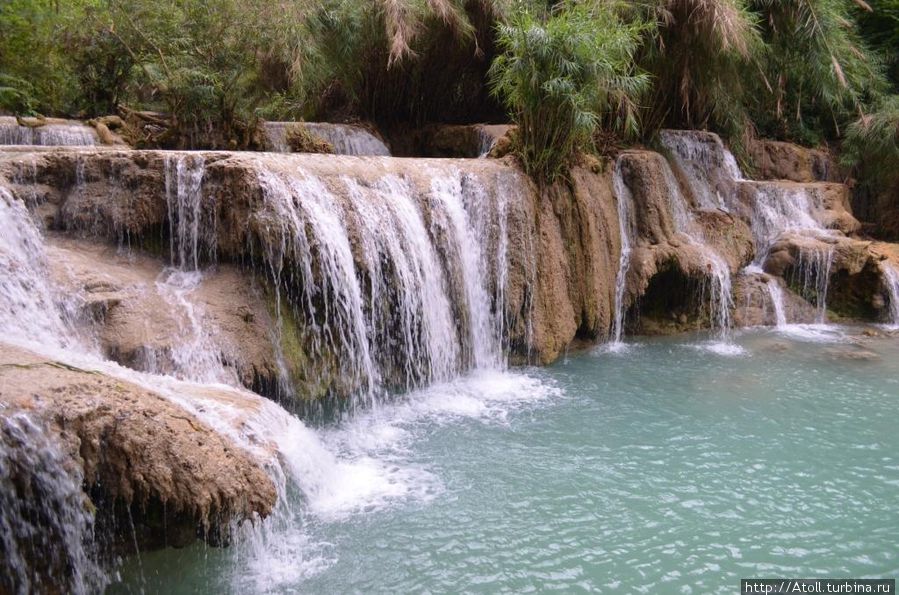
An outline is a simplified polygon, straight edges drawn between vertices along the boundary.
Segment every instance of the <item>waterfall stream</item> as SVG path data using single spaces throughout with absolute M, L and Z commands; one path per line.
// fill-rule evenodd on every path
M 40 126 L 32 127 L 19 125 L 15 118 L 7 117 L 0 117 L 0 145 L 29 145 L 52 146 L 75 146 L 94 145 L 98 144 L 96 133 L 91 127 L 82 124 L 70 123 L 50 123 Z
M 891 320 L 892 327 L 899 327 L 899 270 L 893 265 L 884 261 L 881 265 L 885 285 L 889 296 L 889 300 Z
M 268 141 L 273 151 L 285 153 L 290 151 L 287 141 L 287 131 L 289 126 L 297 124 L 303 126 L 313 135 L 329 143 L 333 146 L 335 154 L 342 155 L 365 156 L 390 156 L 390 151 L 383 141 L 369 131 L 359 125 L 307 122 L 303 123 L 285 122 L 266 122 L 264 126 Z
M 0 592 L 21 594 L 51 592 L 62 576 L 66 577 L 67 592 L 84 595 L 101 591 L 109 581 L 95 560 L 93 539 L 91 533 L 93 521 L 82 486 L 82 473 L 68 469 L 68 458 L 62 454 L 62 447 L 53 440 L 45 429 L 22 411 L 0 419 L 0 553 L 4 570 L 0 579 Z
M 260 168 L 258 174 L 270 215 L 264 221 L 270 240 L 265 256 L 273 283 L 280 288 L 295 318 L 304 322 L 313 359 L 326 360 L 339 355 L 340 377 L 358 388 L 357 396 L 370 404 L 379 392 L 390 386 L 408 389 L 450 379 L 467 369 L 501 369 L 506 361 L 503 347 L 504 301 L 507 263 L 506 198 L 502 193 L 488 193 L 478 176 L 448 168 L 426 172 L 427 184 L 418 185 L 410 179 L 389 175 L 368 184 L 343 176 L 334 187 L 311 171 Z
M 630 190 L 624 182 L 621 170 L 620 160 L 616 162 L 613 174 L 613 188 L 617 201 L 617 207 L 621 248 L 619 260 L 619 268 L 616 276 L 615 299 L 615 310 L 612 333 L 612 349 L 618 349 L 622 344 L 626 311 L 625 296 L 627 281 L 627 274 L 630 267 L 630 261 L 632 249 L 632 240 L 636 235 L 633 213 L 633 199 Z
M 733 307 L 731 272 L 726 260 L 705 240 L 703 233 L 690 208 L 670 167 L 666 166 L 663 171 L 668 189 L 669 204 L 676 230 L 688 238 L 701 252 L 706 261 L 708 284 L 708 303 L 712 328 L 720 339 L 728 339 L 731 327 L 731 311 Z
M 370 181 L 347 176 L 326 179 L 297 165 L 288 157 L 261 159 L 257 171 L 265 203 L 254 224 L 267 235 L 262 256 L 282 304 L 300 323 L 313 361 L 335 362 L 340 379 L 353 389 L 354 399 L 374 413 L 388 406 L 380 397 L 391 390 L 419 391 L 415 407 L 394 406 L 393 419 L 370 418 L 384 427 L 385 436 L 403 434 L 394 420 L 447 411 L 453 415 L 490 415 L 493 400 L 504 403 L 550 394 L 525 375 L 505 375 L 505 294 L 508 275 L 508 223 L 518 190 L 527 184 L 515 174 L 490 180 L 450 165 L 426 168 L 415 176 L 384 175 Z M 165 156 L 163 177 L 171 264 L 146 291 L 156 291 L 181 321 L 179 337 L 166 365 L 147 362 L 145 372 L 132 371 L 104 359 L 81 340 L 68 319 L 79 298 L 56 289 L 48 272 L 42 234 L 25 205 L 4 188 L 0 188 L 0 323 L 8 331 L 3 339 L 48 358 L 145 387 L 192 414 L 264 463 L 278 491 L 278 506 L 268 521 L 233 528 L 241 561 L 236 567 L 235 588 L 249 580 L 272 586 L 329 564 L 321 545 L 308 542 L 303 529 L 309 518 L 341 517 L 362 509 L 371 510 L 399 499 L 428 499 L 439 489 L 432 474 L 383 455 L 384 444 L 359 443 L 353 428 L 320 435 L 272 402 L 238 388 L 205 321 L 205 311 L 195 292 L 217 259 L 215 197 L 204 192 L 205 164 L 200 154 L 172 153 Z M 80 524 L 52 513 L 79 532 L 71 542 L 90 545 L 91 517 Z M 95 563 L 74 549 L 67 555 L 85 576 L 93 571 Z M 4 510 L 1 521 L 26 526 L 14 509 Z M 74 493 L 80 493 L 80 478 L 73 477 Z M 85 181 L 76 175 L 76 194 Z M 293 491 L 303 494 L 299 507 Z

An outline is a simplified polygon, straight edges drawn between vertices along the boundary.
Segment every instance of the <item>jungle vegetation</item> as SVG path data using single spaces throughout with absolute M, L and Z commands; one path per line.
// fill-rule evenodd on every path
M 160 112 L 170 117 L 169 146 L 250 146 L 255 125 L 262 119 L 368 120 L 383 128 L 412 128 L 431 122 L 510 121 L 519 125 L 515 148 L 528 172 L 541 179 L 556 178 L 578 152 L 596 150 L 597 144 L 647 142 L 663 127 L 707 128 L 722 133 L 736 148 L 756 135 L 810 144 L 843 143 L 846 157 L 872 179 L 899 171 L 897 92 L 899 88 L 899 0 L 66 0 L 5 0 L 0 7 L 0 112 L 88 118 L 122 111 Z

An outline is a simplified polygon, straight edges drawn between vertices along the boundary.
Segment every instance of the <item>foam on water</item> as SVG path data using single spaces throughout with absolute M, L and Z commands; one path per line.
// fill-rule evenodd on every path
M 730 357 L 744 356 L 748 354 L 747 350 L 741 346 L 732 342 L 718 341 L 711 341 L 690 345 L 694 348 L 721 356 Z

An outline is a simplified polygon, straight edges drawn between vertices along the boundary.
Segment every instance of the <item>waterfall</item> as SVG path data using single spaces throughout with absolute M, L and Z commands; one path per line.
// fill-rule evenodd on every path
M 687 178 L 702 209 L 718 208 L 727 211 L 739 211 L 742 207 L 737 199 L 736 183 L 748 184 L 752 196 L 749 214 L 755 249 L 755 259 L 744 272 L 748 274 L 758 274 L 766 260 L 770 249 L 785 232 L 794 233 L 825 241 L 836 234 L 820 223 L 820 208 L 809 189 L 800 185 L 773 183 L 753 183 L 744 181 L 734 158 L 717 135 L 692 131 L 678 131 L 664 130 L 660 134 L 663 145 L 672 152 L 674 159 Z M 816 304 L 818 311 L 818 322 L 823 323 L 826 318 L 826 296 L 833 259 L 833 246 L 801 250 L 798 274 L 804 296 Z M 769 280 L 767 286 L 780 326 L 783 310 L 783 288 Z
M 668 190 L 669 204 L 676 231 L 685 235 L 700 251 L 704 256 L 708 282 L 708 302 L 712 327 L 721 338 L 727 338 L 731 327 L 731 311 L 733 307 L 733 298 L 730 268 L 722 256 L 706 242 L 701 229 L 682 193 L 672 170 L 666 165 L 663 172 Z
M 22 126 L 12 117 L 0 117 L 0 145 L 30 145 L 53 146 L 71 146 L 98 145 L 97 137 L 93 128 L 82 124 L 72 123 L 50 123 L 35 127 Z
M 787 320 L 785 310 L 783 292 L 778 280 L 772 277 L 766 284 L 767 289 L 775 315 L 776 327 L 783 327 L 787 325 Z
M 417 184 L 410 178 L 390 175 L 364 182 L 343 175 L 336 187 L 309 170 L 284 171 L 262 166 L 258 173 L 269 213 L 263 219 L 266 255 L 273 283 L 280 288 L 307 335 L 311 357 L 317 361 L 339 361 L 340 374 L 364 400 L 372 401 L 376 393 L 393 386 L 407 389 L 449 379 L 467 369 L 501 368 L 504 364 L 504 296 L 507 273 L 506 200 L 500 192 L 488 193 L 480 177 L 450 168 L 425 169 L 426 184 Z
M 816 207 L 807 190 L 800 187 L 783 187 L 771 185 L 760 185 L 755 187 L 751 212 L 751 227 L 756 247 L 756 256 L 753 264 L 761 266 L 764 262 L 772 245 L 784 233 L 789 231 L 817 237 L 830 235 L 819 221 Z
M 0 576 L 0 592 L 24 595 L 28 593 L 52 592 L 56 585 L 65 584 L 64 592 L 80 595 L 102 591 L 109 581 L 95 561 L 93 537 L 91 533 L 93 521 L 82 486 L 83 477 L 79 470 L 71 471 L 68 457 L 63 454 L 62 446 L 52 439 L 46 430 L 26 413 L 18 412 L 0 418 L 0 556 L 4 569 Z
M 274 555 L 286 569 L 313 563 L 302 539 L 303 513 L 290 508 L 287 486 L 294 486 L 302 492 L 310 512 L 324 515 L 345 514 L 361 508 L 368 509 L 409 494 L 419 482 L 408 470 L 389 461 L 341 459 L 310 429 L 275 403 L 241 389 L 185 383 L 171 376 L 140 373 L 103 360 L 84 346 L 65 322 L 65 315 L 47 268 L 43 237 L 23 204 L 0 186 L 0 325 L 4 330 L 3 341 L 19 345 L 65 365 L 100 373 L 158 394 L 194 416 L 263 463 L 276 487 L 279 503 L 269 520 L 234 527 L 242 556 L 270 572 Z M 108 579 L 98 566 L 92 548 L 93 517 L 86 512 L 82 473 L 52 440 L 52 432 L 24 414 L 8 413 L 0 418 L 0 556 L 7 571 L 0 579 L 0 590 L 21 593 L 42 591 L 37 575 L 27 573 L 42 564 L 51 565 L 46 578 L 67 579 L 67 592 L 90 593 L 101 591 Z M 216 349 L 186 332 L 182 368 L 190 379 L 208 381 L 202 370 L 216 370 L 215 362 L 204 364 L 199 357 Z M 200 272 L 170 269 L 161 281 L 190 310 L 189 294 Z M 186 238 L 195 237 L 192 226 L 174 226 L 187 232 L 176 245 L 187 245 Z M 422 276 L 435 273 L 426 263 L 416 263 Z M 435 334 L 432 339 L 434 349 L 448 338 Z M 22 472 L 27 472 L 28 482 L 21 484 Z M 333 229 L 323 229 L 322 241 Z M 27 494 L 16 490 L 27 485 Z M 328 331 L 340 332 L 333 324 Z
M 483 158 L 487 156 L 496 144 L 498 138 L 494 135 L 488 132 L 482 125 L 477 128 L 478 146 L 478 157 Z
M 287 141 L 287 132 L 289 127 L 293 125 L 303 126 L 313 135 L 330 143 L 333 147 L 335 154 L 361 156 L 389 156 L 390 152 L 387 146 L 376 136 L 361 126 L 342 124 L 303 122 L 265 122 L 264 127 L 268 141 L 274 151 L 285 153 L 290 151 Z
M 72 334 L 64 318 L 64 312 L 56 306 L 57 296 L 46 278 L 46 261 L 43 249 L 43 239 L 24 204 L 13 197 L 7 189 L 0 187 L 0 269 L 0 321 L 5 339 L 27 344 L 35 344 L 61 348 L 72 345 L 74 341 Z
M 630 257 L 632 249 L 632 240 L 636 235 L 634 220 L 632 213 L 633 207 L 633 198 L 630 190 L 624 182 L 621 170 L 621 162 L 617 159 L 613 175 L 613 187 L 617 202 L 621 249 L 618 270 L 616 277 L 615 300 L 615 311 L 612 334 L 612 345 L 620 345 L 623 337 L 626 311 L 625 298 L 625 293 L 627 282 L 627 274 L 630 267 Z
M 826 302 L 830 276 L 834 258 L 834 246 L 829 244 L 824 246 L 804 247 L 800 250 L 796 275 L 800 290 L 804 298 L 816 305 L 817 313 L 816 322 L 820 324 L 826 323 Z
M 216 254 L 216 222 L 214 209 L 209 209 L 204 203 L 202 185 L 205 172 L 205 161 L 201 155 L 179 154 L 166 154 L 164 164 L 165 195 L 168 214 L 171 258 L 174 266 L 187 270 L 198 270 L 203 259 L 215 262 Z
M 725 147 L 717 135 L 692 131 L 661 130 L 660 139 L 664 147 L 671 152 L 674 160 L 686 177 L 699 203 L 700 208 L 709 210 L 720 209 L 728 212 L 733 200 L 733 182 L 742 179 L 742 175 L 734 157 Z
M 883 274 L 883 278 L 889 297 L 891 324 L 895 327 L 899 327 L 899 270 L 893 265 L 886 261 L 881 262 L 881 269 Z

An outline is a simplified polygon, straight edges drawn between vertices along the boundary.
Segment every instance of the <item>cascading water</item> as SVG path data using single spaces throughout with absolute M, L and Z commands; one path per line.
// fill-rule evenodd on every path
M 425 172 L 427 185 L 416 185 L 412 179 L 389 176 L 364 184 L 345 176 L 336 190 L 311 172 L 261 168 L 258 173 L 270 214 L 261 221 L 271 239 L 265 248 L 273 282 L 287 298 L 296 318 L 304 322 L 312 357 L 319 361 L 335 357 L 340 364 L 340 375 L 364 401 L 390 386 L 410 388 L 448 379 L 467 369 L 494 369 L 503 367 L 504 295 L 507 271 L 505 212 L 505 198 L 488 196 L 479 177 L 449 168 Z
M 506 286 L 509 275 L 508 219 L 514 215 L 516 191 L 527 188 L 526 181 L 514 172 L 485 176 L 444 163 L 424 165 L 413 175 L 324 177 L 298 168 L 293 157 L 259 157 L 264 209 L 253 215 L 252 228 L 261 234 L 261 257 L 281 291 L 273 292 L 299 320 L 309 351 L 306 362 L 334 362 L 363 403 L 394 387 L 408 390 L 433 385 L 390 405 L 383 403 L 357 419 L 383 427 L 372 436 L 403 436 L 402 424 L 430 415 L 501 416 L 506 404 L 548 395 L 535 379 L 505 374 Z M 236 539 L 233 585 L 237 590 L 251 580 L 261 591 L 316 571 L 330 562 L 325 547 L 304 536 L 308 518 L 338 518 L 360 509 L 370 510 L 401 498 L 429 499 L 440 489 L 435 477 L 419 467 L 399 463 L 395 453 L 385 457 L 351 428 L 315 433 L 274 403 L 237 388 L 227 388 L 219 348 L 205 327 L 203 309 L 195 297 L 205 266 L 216 266 L 215 197 L 203 192 L 204 162 L 198 154 L 172 153 L 166 155 L 164 175 L 171 265 L 147 290 L 158 292 L 183 319 L 180 340 L 169 355 L 173 363 L 148 374 L 124 369 L 84 347 L 68 323 L 63 296 L 52 284 L 44 254 L 44 239 L 24 204 L 0 188 L 0 269 L 0 324 L 14 332 L 2 338 L 52 359 L 138 385 L 163 396 L 265 463 L 278 492 L 278 506 L 267 521 L 232 528 Z M 95 563 L 88 559 L 78 571 L 86 574 Z M 534 238 L 522 237 L 524 245 L 534 245 Z
M 720 338 L 727 339 L 731 328 L 731 311 L 733 307 L 733 298 L 730 268 L 725 260 L 714 248 L 707 244 L 700 227 L 682 193 L 672 170 L 666 166 L 663 170 L 668 189 L 669 203 L 676 231 L 685 235 L 702 253 L 706 261 L 707 278 L 709 282 L 708 293 L 709 310 L 712 327 Z
M 886 286 L 889 297 L 889 301 L 891 318 L 891 325 L 894 327 L 899 327 L 899 270 L 894 266 L 887 262 L 882 262 L 881 266 L 884 282 Z
M 786 233 L 792 233 L 826 241 L 835 235 L 820 222 L 820 208 L 808 188 L 802 186 L 744 182 L 749 185 L 752 196 L 749 213 L 755 248 L 755 259 L 743 272 L 752 275 L 765 275 L 769 296 L 780 327 L 786 324 L 783 288 L 761 271 L 773 244 Z M 671 151 L 678 165 L 685 174 L 702 208 L 716 208 L 738 212 L 742 209 L 737 198 L 736 184 L 744 181 L 735 159 L 716 135 L 686 131 L 665 130 L 659 133 L 664 146 Z M 818 309 L 818 322 L 823 323 L 826 318 L 826 294 L 833 257 L 833 247 L 826 244 L 822 247 L 801 251 L 798 273 L 804 296 L 814 302 Z
M 264 546 L 267 569 L 274 550 L 289 556 L 281 561 L 295 566 L 309 563 L 302 545 L 302 526 L 289 506 L 288 485 L 295 485 L 303 492 L 311 509 L 352 511 L 358 506 L 370 506 L 387 499 L 408 495 L 411 483 L 404 469 L 374 461 L 341 461 L 327 449 L 317 435 L 274 403 L 247 392 L 216 385 L 215 393 L 229 395 L 225 400 L 208 396 L 206 387 L 177 381 L 171 376 L 141 374 L 102 360 L 83 345 L 68 325 L 47 271 L 42 236 L 24 205 L 0 187 L 0 326 L 5 329 L 3 340 L 83 370 L 91 370 L 138 385 L 166 397 L 265 463 L 278 490 L 279 506 L 269 521 L 233 528 L 247 546 L 245 553 Z M 4 484 L 0 494 L 0 556 L 11 573 L 0 580 L 15 581 L 10 590 L 23 593 L 41 589 L 36 577 L 23 575 L 24 569 L 54 564 L 47 577 L 58 581 L 65 576 L 69 592 L 84 593 L 99 591 L 108 579 L 99 569 L 90 549 L 93 518 L 86 510 L 81 478 L 41 427 L 24 415 L 7 416 L 0 427 L 0 484 Z M 204 366 L 195 359 L 183 362 L 186 377 L 203 381 Z M 9 482 L 22 482 L 21 473 L 27 470 L 30 493 L 23 494 L 10 487 Z M 190 277 L 196 273 L 171 270 L 168 275 Z M 187 336 L 183 342 L 190 348 L 195 339 Z M 264 545 L 266 541 L 277 544 L 273 549 Z M 268 446 L 276 446 L 276 458 Z M 45 543 L 34 536 L 47 536 Z
M 199 270 L 202 261 L 216 262 L 216 227 L 215 210 L 204 203 L 202 187 L 205 170 L 205 161 L 201 155 L 173 154 L 165 157 L 164 173 L 166 202 L 169 222 L 170 251 L 173 266 L 186 270 L 193 271 Z
M 661 130 L 660 139 L 664 147 L 671 152 L 674 160 L 686 177 L 699 203 L 700 208 L 709 210 L 720 209 L 726 211 L 730 210 L 733 193 L 732 183 L 743 178 L 734 156 L 725 148 L 717 136 L 704 134 L 699 137 L 692 131 Z
M 804 297 L 815 304 L 817 312 L 816 322 L 820 324 L 826 323 L 827 297 L 829 282 L 834 256 L 834 248 L 831 244 L 823 247 L 817 246 L 800 250 L 796 275 L 796 280 Z
M 497 137 L 490 133 L 482 127 L 479 127 L 477 131 L 478 139 L 478 157 L 483 158 L 487 156 L 496 144 L 497 140 Z
M 4 117 L 0 119 L 0 145 L 29 145 L 52 146 L 89 146 L 98 144 L 96 133 L 92 128 L 81 124 L 70 124 L 50 123 L 40 126 L 32 127 L 20 125 L 14 118 Z
M 5 339 L 61 348 L 72 346 L 74 339 L 64 319 L 63 312 L 57 305 L 57 297 L 45 278 L 46 262 L 43 249 L 43 238 L 35 226 L 25 205 L 4 188 L 0 187 L 0 224 L 2 228 L 0 235 L 0 269 L 3 273 L 0 277 L 0 318 Z
M 625 293 L 627 282 L 627 274 L 630 267 L 630 259 L 632 248 L 632 240 L 636 235 L 634 220 L 632 215 L 633 207 L 633 199 L 630 190 L 624 182 L 621 170 L 621 164 L 619 159 L 616 163 L 613 175 L 613 187 L 617 201 L 621 249 L 618 270 L 616 277 L 615 302 L 615 312 L 612 333 L 612 348 L 622 345 L 626 310 L 625 299 Z
M 68 468 L 69 458 L 63 455 L 61 445 L 52 440 L 46 431 L 26 413 L 18 412 L 0 419 L 0 560 L 4 569 L 0 576 L 0 592 L 22 595 L 30 593 L 51 592 L 62 583 L 66 592 L 78 595 L 102 591 L 109 581 L 95 560 L 94 541 L 91 533 L 93 522 L 86 496 L 82 490 L 82 474 Z
M 287 141 L 287 132 L 290 125 L 303 125 L 308 132 L 332 145 L 336 154 L 342 155 L 365 156 L 389 156 L 390 152 L 388 147 L 377 137 L 363 127 L 345 124 L 320 123 L 266 122 L 264 126 L 269 143 L 273 151 L 285 153 L 290 151 Z

